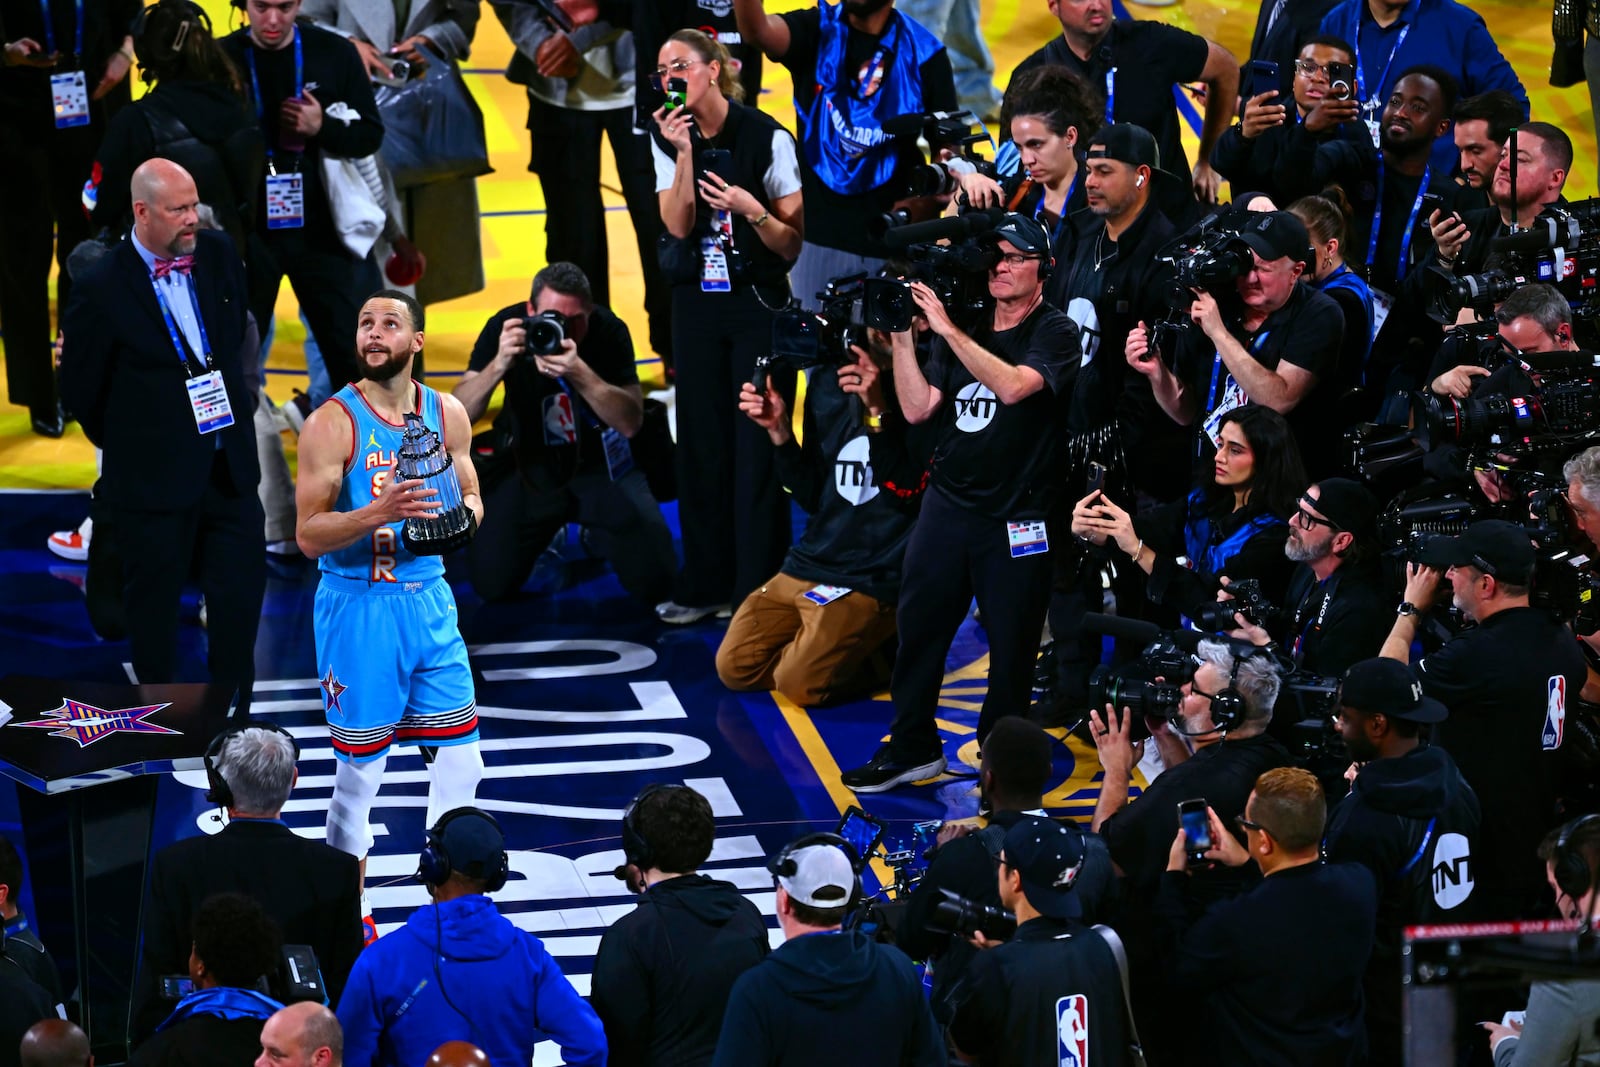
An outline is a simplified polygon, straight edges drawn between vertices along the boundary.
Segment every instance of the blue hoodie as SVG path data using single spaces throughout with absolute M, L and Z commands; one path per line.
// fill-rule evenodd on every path
M 604 1067 L 607 1049 L 602 1025 L 592 1008 L 576 992 L 539 941 L 501 916 L 487 896 L 471 895 L 417 909 L 403 927 L 383 937 L 359 954 L 337 1010 L 345 1041 L 344 1063 L 351 1067 L 415 1067 L 426 1062 L 435 1047 L 449 1040 L 469 1041 L 483 1050 L 492 1064 L 527 1064 L 537 1042 L 551 1037 L 561 1046 L 565 1064 Z

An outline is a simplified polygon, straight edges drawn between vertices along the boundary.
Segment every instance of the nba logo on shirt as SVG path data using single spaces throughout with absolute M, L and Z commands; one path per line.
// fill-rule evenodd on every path
M 1058 1025 L 1058 1050 L 1060 1067 L 1087 1067 L 1089 1046 L 1087 999 L 1085 995 L 1078 994 L 1060 998 L 1056 1005 Z
M 1566 689 L 1566 678 L 1558 675 L 1549 677 L 1547 684 L 1547 702 L 1546 717 L 1542 735 L 1542 748 L 1547 751 L 1554 751 L 1561 747 L 1564 737 Z
M 577 439 L 572 403 L 570 397 L 564 392 L 546 397 L 543 404 L 543 416 L 546 445 L 569 445 L 575 443 Z

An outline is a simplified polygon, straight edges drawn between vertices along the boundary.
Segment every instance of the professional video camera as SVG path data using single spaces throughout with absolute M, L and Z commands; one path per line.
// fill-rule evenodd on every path
M 1194 301 L 1194 290 L 1206 292 L 1226 306 L 1238 300 L 1234 282 L 1253 270 L 1254 260 L 1251 250 L 1243 241 L 1239 225 L 1245 215 L 1227 210 L 1211 214 L 1195 227 L 1175 239 L 1157 253 L 1156 261 L 1171 265 L 1174 275 L 1167 317 L 1152 324 L 1150 335 L 1152 348 L 1162 348 L 1164 341 L 1173 339 L 1193 326 L 1188 313 Z
M 1544 441 L 1551 448 L 1567 448 L 1566 440 L 1600 430 L 1600 355 L 1576 352 L 1504 353 L 1501 364 L 1469 398 L 1459 400 L 1420 391 L 1412 396 L 1413 427 L 1418 441 L 1425 449 L 1450 441 L 1464 444 L 1491 443 L 1500 451 L 1537 448 Z
M 889 249 L 902 252 L 909 265 L 904 279 L 875 279 L 865 303 L 866 322 L 877 328 L 896 333 L 909 329 L 915 308 L 907 286 L 910 280 L 921 281 L 934 291 L 952 320 L 962 329 L 974 329 L 994 305 L 988 290 L 988 272 L 1000 259 L 995 242 L 981 239 L 1003 223 L 1006 213 L 999 207 L 965 212 L 920 223 L 908 223 L 888 229 L 883 238 Z
M 912 197 L 947 196 L 959 189 L 959 178 L 962 174 L 979 173 L 991 178 L 998 178 L 994 163 L 977 155 L 973 146 L 986 142 L 993 147 L 994 141 L 975 114 L 967 110 L 899 116 L 883 123 L 884 133 L 902 136 L 919 133 L 933 152 L 949 146 L 958 153 L 948 161 L 934 160 L 913 169 L 906 183 L 905 194 Z
M 1440 268 L 1430 266 L 1429 287 L 1433 294 L 1428 313 L 1439 322 L 1454 322 L 1461 309 L 1469 307 L 1488 318 L 1496 304 L 1527 283 L 1542 282 L 1556 286 L 1580 314 L 1593 317 L 1592 298 L 1600 284 L 1600 197 L 1571 204 L 1547 206 L 1529 227 L 1498 237 L 1491 244 L 1492 269 L 1459 277 Z
M 769 372 L 780 369 L 804 370 L 821 366 L 837 366 L 855 359 L 850 346 L 866 344 L 865 329 L 860 313 L 868 278 L 862 273 L 831 279 L 817 297 L 823 309 L 815 313 L 794 306 L 774 315 L 771 352 L 758 357 L 751 381 L 758 390 L 763 388 Z

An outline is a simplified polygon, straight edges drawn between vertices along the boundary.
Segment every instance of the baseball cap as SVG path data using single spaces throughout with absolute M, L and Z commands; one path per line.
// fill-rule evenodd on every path
M 1280 211 L 1252 213 L 1242 230 L 1241 240 L 1264 260 L 1271 261 L 1287 257 L 1303 263 L 1311 262 L 1313 258 L 1309 234 L 1303 222 L 1290 212 Z
M 1429 553 L 1428 563 L 1443 566 L 1472 566 L 1495 577 L 1498 581 L 1519 585 L 1527 585 L 1531 582 L 1535 565 L 1535 551 L 1526 529 L 1505 520 L 1483 520 L 1472 524 L 1458 537 L 1439 540 Z
M 855 885 L 855 876 L 850 860 L 844 851 L 835 845 L 819 844 L 802 847 L 787 854 L 794 867 L 794 874 L 778 874 L 778 882 L 792 899 L 808 906 L 825 909 L 842 907 L 848 902 Z
M 458 814 L 451 812 L 439 820 L 444 824 L 438 839 L 448 857 L 452 869 L 475 879 L 486 879 L 501 867 L 501 858 L 505 851 L 504 836 L 492 820 L 475 809 L 467 809 Z
M 1346 478 L 1329 478 L 1315 483 L 1318 495 L 1314 503 L 1317 510 L 1340 529 L 1349 532 L 1359 539 L 1368 540 L 1374 537 L 1378 503 L 1374 495 L 1362 483 Z
M 1081 834 L 1052 819 L 1036 816 L 1024 816 L 1006 832 L 1002 847 L 1006 865 L 1019 874 L 1024 895 L 1031 906 L 1042 915 L 1058 918 L 1077 918 L 1083 913 L 1073 885 L 1085 859 Z
M 1160 169 L 1160 158 L 1159 149 L 1154 138 L 1146 129 L 1132 123 L 1116 123 L 1101 128 L 1091 139 L 1086 154 L 1087 159 L 1107 159 L 1135 166 L 1146 166 L 1154 170 Z
M 1340 704 L 1368 713 L 1381 713 L 1388 717 L 1419 723 L 1439 723 L 1447 717 L 1447 709 L 1442 703 L 1424 695 L 1421 682 L 1408 664 L 1395 659 L 1376 657 L 1356 662 L 1346 671 L 1340 692 Z
M 1038 256 L 1047 257 L 1051 254 L 1049 235 L 1044 226 L 1032 217 L 1014 212 L 1006 214 L 1001 224 L 990 231 L 990 237 L 995 240 L 1004 240 L 1010 243 L 1021 253 Z

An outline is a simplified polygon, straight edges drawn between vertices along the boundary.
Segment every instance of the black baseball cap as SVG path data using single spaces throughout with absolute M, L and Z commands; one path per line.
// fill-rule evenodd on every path
M 1364 485 L 1350 478 L 1327 478 L 1314 484 L 1319 494 L 1313 502 L 1317 510 L 1341 530 L 1348 531 L 1359 540 L 1372 540 L 1375 536 L 1375 525 L 1379 506 L 1376 498 Z
M 1090 140 L 1086 159 L 1107 159 L 1135 166 L 1146 166 L 1154 170 L 1160 169 L 1160 154 L 1156 141 L 1149 131 L 1140 126 L 1129 123 L 1116 123 L 1101 128 Z
M 1503 582 L 1524 587 L 1531 583 L 1536 559 L 1534 547 L 1525 528 L 1504 520 L 1483 520 L 1472 524 L 1458 537 L 1439 540 L 1431 547 L 1425 562 L 1439 566 L 1471 566 Z
M 1024 895 L 1031 906 L 1042 915 L 1057 918 L 1078 918 L 1083 912 L 1074 887 L 1084 860 L 1084 850 L 1081 833 L 1049 818 L 1027 815 L 1019 819 L 1006 833 L 1002 847 L 1006 865 L 1019 874 Z
M 1301 220 L 1290 212 L 1280 210 L 1271 212 L 1252 213 L 1242 229 L 1241 240 L 1264 260 L 1272 261 L 1287 257 L 1306 264 L 1313 260 L 1309 233 Z
M 1408 664 L 1395 659 L 1376 657 L 1357 662 L 1347 669 L 1340 691 L 1340 705 L 1371 714 L 1381 713 L 1388 717 L 1426 724 L 1442 722 L 1448 715 L 1446 707 L 1440 702 L 1424 695 L 1423 687 L 1415 672 Z
M 990 236 L 997 241 L 1002 239 L 1010 243 L 1021 253 L 1048 258 L 1051 252 L 1049 235 L 1044 226 L 1034 218 L 1020 213 L 1009 212 L 1001 223 L 990 232 Z

